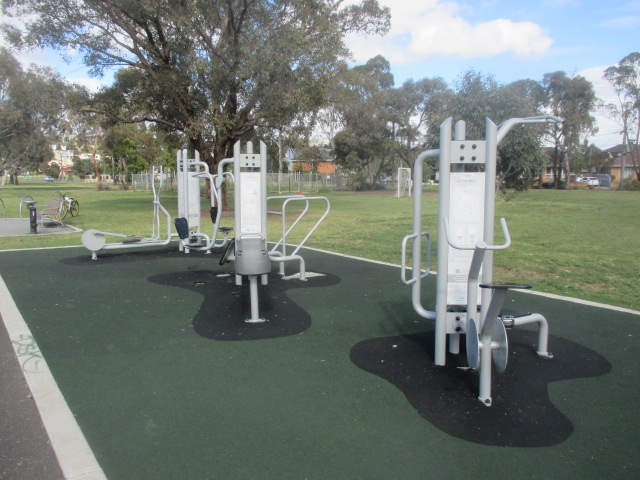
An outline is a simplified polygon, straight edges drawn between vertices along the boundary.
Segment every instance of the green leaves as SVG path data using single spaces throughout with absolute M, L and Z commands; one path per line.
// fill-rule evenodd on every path
M 215 2 L 191 0 L 112 0 L 108 2 L 97 0 L 4 0 L 4 7 L 25 21 L 25 35 L 13 35 L 15 45 L 49 45 L 62 50 L 77 49 L 83 53 L 85 62 L 96 76 L 112 66 L 127 68 L 111 89 L 104 90 L 98 98 L 101 109 L 116 121 L 153 121 L 167 129 L 184 133 L 206 159 L 211 151 L 216 160 L 229 155 L 232 144 L 255 129 L 286 125 L 302 115 L 314 112 L 326 101 L 326 87 L 342 59 L 348 55 L 342 36 L 348 32 L 385 32 L 389 25 L 389 12 L 374 0 L 344 7 L 338 0 L 230 0 Z

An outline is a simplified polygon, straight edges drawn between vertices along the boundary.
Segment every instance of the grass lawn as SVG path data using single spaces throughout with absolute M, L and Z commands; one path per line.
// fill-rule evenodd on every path
M 640 310 L 640 289 L 637 284 L 640 265 L 638 242 L 640 235 L 640 193 L 590 190 L 532 190 L 506 202 L 499 197 L 496 208 L 497 216 L 506 218 L 512 238 L 512 247 L 494 254 L 495 280 L 530 282 L 537 290 Z M 400 245 L 403 237 L 411 232 L 412 216 L 412 198 L 394 198 L 394 191 L 365 193 L 329 192 L 321 193 L 331 200 L 331 214 L 309 242 L 309 246 L 352 255 L 395 263 L 400 263 Z M 9 185 L 0 190 L 0 198 L 5 202 L 7 218 L 18 218 L 20 199 L 29 194 L 42 204 L 56 195 L 55 190 L 70 191 L 80 202 L 80 215 L 66 223 L 84 230 L 90 228 L 144 236 L 151 234 L 152 196 L 147 192 L 124 192 L 116 188 L 106 191 L 97 191 L 94 185 L 29 183 L 17 186 Z M 80 234 L 30 237 L 0 237 L 0 249 L 80 245 Z M 429 191 L 424 194 L 423 227 L 430 232 L 434 240 L 432 268 L 435 268 L 437 208 L 437 191 Z M 177 211 L 177 193 L 162 193 L 161 201 L 173 216 Z M 280 218 L 270 217 L 270 240 L 279 238 Z M 497 230 L 495 242 L 501 242 L 502 234 Z M 230 214 L 224 225 L 233 226 Z M 312 209 L 311 216 L 320 214 L 318 208 Z M 203 211 L 208 206 L 203 198 Z M 23 215 L 29 215 L 23 207 Z

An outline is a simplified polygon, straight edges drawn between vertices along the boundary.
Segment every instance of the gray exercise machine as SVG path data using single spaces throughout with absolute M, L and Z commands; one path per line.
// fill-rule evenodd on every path
M 233 167 L 235 232 L 236 237 L 226 245 L 220 264 L 234 261 L 236 285 L 242 285 L 244 276 L 248 278 L 250 291 L 251 317 L 245 321 L 249 323 L 259 323 L 267 321 L 259 315 L 258 280 L 265 286 L 268 282 L 268 275 L 271 271 L 273 261 L 280 264 L 279 272 L 284 278 L 285 274 L 284 266 L 286 262 L 298 262 L 298 277 L 302 281 L 306 280 L 305 262 L 299 251 L 327 215 L 330 208 L 329 201 L 324 197 L 306 197 L 302 195 L 267 197 L 267 160 L 266 145 L 260 141 L 259 153 L 254 153 L 252 142 L 247 142 L 246 151 L 242 153 L 240 141 L 234 145 L 234 158 L 221 161 L 218 174 L 215 179 L 216 189 L 221 189 L 224 166 L 232 163 Z M 287 252 L 287 237 L 309 210 L 310 202 L 323 201 L 326 207 L 321 216 L 298 245 L 289 246 L 294 250 Z M 267 213 L 276 214 L 282 216 L 282 237 L 270 251 L 267 244 Z M 291 226 L 287 226 L 287 205 L 300 202 L 304 204 L 303 209 Z M 282 211 L 267 211 L 267 201 L 282 200 Z M 218 200 L 218 217 L 222 211 Z
M 87 249 L 91 251 L 92 259 L 96 260 L 98 251 L 113 249 L 130 249 L 166 245 L 172 240 L 172 235 L 171 216 L 161 203 L 160 198 L 160 193 L 163 187 L 164 177 L 162 167 L 153 167 L 152 171 L 153 179 L 152 184 L 153 198 L 153 218 L 151 235 L 147 237 L 102 231 L 91 229 L 85 231 L 82 236 L 82 243 Z M 108 237 L 118 238 L 118 241 L 112 242 L 106 242 Z M 162 234 L 163 226 L 163 222 L 166 227 L 164 235 Z M 161 213 L 164 216 L 166 224 L 161 220 Z
M 467 359 L 470 367 L 480 371 L 479 399 L 484 405 L 491 406 L 491 360 L 499 373 L 506 369 L 508 356 L 508 342 L 506 328 L 533 323 L 539 326 L 537 354 L 548 359 L 552 356 L 547 350 L 548 336 L 547 320 L 541 315 L 534 313 L 503 313 L 502 307 L 508 289 L 526 289 L 532 286 L 524 284 L 502 284 L 493 282 L 493 251 L 509 248 L 511 241 L 506 221 L 499 219 L 504 239 L 502 243 L 495 244 L 494 231 L 497 146 L 514 125 L 544 123 L 561 123 L 562 119 L 551 116 L 512 118 L 497 126 L 491 120 L 486 119 L 486 140 L 466 140 L 464 121 L 457 122 L 452 140 L 452 118 L 445 120 L 440 127 L 440 148 L 423 152 L 417 157 L 413 172 L 413 232 L 405 237 L 402 244 L 401 280 L 412 287 L 412 303 L 415 310 L 421 317 L 435 321 L 435 365 L 445 365 L 447 348 L 452 355 L 459 353 L 461 337 L 465 335 Z M 430 234 L 422 228 L 422 186 L 423 162 L 430 158 L 439 158 L 439 188 L 436 311 L 428 311 L 423 307 L 421 297 L 421 280 L 429 274 L 431 242 Z M 410 278 L 406 264 L 409 243 L 412 254 Z
M 224 167 L 233 161 L 233 159 L 225 159 L 218 164 L 218 174 L 211 174 L 208 165 L 200 160 L 200 153 L 195 150 L 193 158 L 189 158 L 187 150 L 185 149 L 177 152 L 177 156 L 178 216 L 174 221 L 179 238 L 179 249 L 187 254 L 192 250 L 204 251 L 210 254 L 213 248 L 225 248 L 229 241 L 228 236 L 232 228 L 220 227 L 221 213 L 221 189 L 226 177 L 233 175 L 229 172 L 224 172 Z M 203 232 L 203 225 L 201 200 L 203 184 L 208 185 L 210 214 L 212 225 L 212 233 L 208 234 Z M 218 240 L 218 234 L 222 234 L 222 239 Z

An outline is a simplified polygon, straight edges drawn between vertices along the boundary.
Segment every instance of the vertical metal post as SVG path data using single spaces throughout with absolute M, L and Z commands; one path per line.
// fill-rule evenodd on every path
M 439 185 L 438 226 L 437 274 L 436 285 L 436 319 L 434 364 L 439 365 L 445 365 L 446 359 L 446 334 L 447 308 L 448 254 L 449 247 L 442 219 L 449 217 L 450 199 L 450 178 L 451 170 L 450 163 L 452 118 L 447 118 L 440 127 L 440 157 L 439 170 L 440 174 Z M 421 207 L 421 197 L 419 201 Z
M 484 242 L 489 245 L 494 245 L 494 228 L 496 183 L 497 153 L 498 138 L 497 140 L 497 126 L 488 117 L 486 120 L 486 145 L 485 170 L 484 215 Z M 493 270 L 493 250 L 487 250 L 484 257 L 481 279 L 483 283 L 491 283 Z M 491 289 L 483 289 L 481 296 L 481 319 L 486 318 L 486 310 L 490 303 L 492 294 Z M 482 328 L 482 324 L 478 324 L 478 328 Z
M 463 120 L 458 120 L 454 126 L 454 140 L 458 141 L 462 141 L 466 139 L 466 122 Z M 451 333 L 449 336 L 449 350 L 451 353 L 458 354 L 459 352 L 460 339 L 461 333 Z M 456 164 L 452 163 L 450 166 L 450 172 L 464 172 L 465 166 L 461 164 Z M 451 212 L 449 208 L 446 215 L 447 218 L 451 218 Z M 447 267 L 446 274 L 448 275 L 449 266 L 448 265 L 448 254 L 447 257 Z M 467 318 L 469 317 L 469 313 L 467 311 Z M 448 202 L 451 202 L 450 197 Z
M 249 275 L 250 293 L 251 315 L 251 319 L 246 321 L 249 323 L 262 323 L 264 320 L 259 319 L 258 293 L 257 275 Z

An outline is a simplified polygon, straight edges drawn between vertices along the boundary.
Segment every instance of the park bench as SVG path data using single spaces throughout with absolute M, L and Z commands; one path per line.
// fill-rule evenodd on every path
M 52 198 L 47 207 L 37 212 L 37 216 L 40 221 L 42 227 L 44 224 L 45 219 L 50 223 L 56 223 L 60 225 L 64 225 L 60 218 L 60 211 L 63 200 L 62 198 Z

